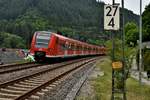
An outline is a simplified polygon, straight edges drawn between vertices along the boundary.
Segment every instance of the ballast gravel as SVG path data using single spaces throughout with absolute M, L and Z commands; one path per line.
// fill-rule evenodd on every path
M 95 64 L 93 63 L 91 64 L 90 64 L 80 70 L 75 73 L 70 77 L 64 81 L 58 86 L 53 90 L 47 92 L 39 99 L 42 100 L 73 100 L 74 98 L 75 97 L 70 98 L 71 95 L 74 95 L 73 96 L 77 93 L 73 94 L 70 94 L 70 96 L 68 96 L 68 95 L 73 88 L 76 88 L 74 87 L 76 83 L 78 83 L 80 79 L 84 76 L 88 74 L 89 70 L 94 67 L 93 65 Z M 78 92 L 80 90 L 78 89 L 74 91 Z M 81 87 L 83 83 L 81 83 L 80 85 Z

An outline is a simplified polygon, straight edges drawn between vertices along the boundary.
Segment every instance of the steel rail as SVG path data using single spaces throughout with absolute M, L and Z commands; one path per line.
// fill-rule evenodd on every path
M 84 60 L 86 59 L 81 59 L 79 60 L 78 60 L 64 64 L 58 65 L 57 67 L 51 68 L 50 69 L 39 72 L 36 73 L 32 75 L 28 75 L 28 76 L 13 80 L 13 81 L 6 82 L 2 84 L 0 84 L 0 88 L 5 88 L 6 87 L 14 84 L 25 80 L 26 79 L 28 79 L 39 75 L 44 74 L 50 71 L 52 71 L 56 69 L 60 69 L 58 68 L 65 66 L 79 62 L 83 61 Z M 53 81 L 59 78 L 58 75 L 56 79 L 54 77 L 52 80 L 45 83 L 37 87 L 36 87 L 32 90 L 27 92 L 23 95 L 15 99 L 16 100 L 23 100 L 20 98 L 25 98 L 27 94 L 28 96 L 30 93 L 34 93 L 33 92 L 38 90 L 38 88 L 40 88 L 45 87 L 42 85 L 46 84 L 44 85 L 49 84 Z M 67 71 L 66 74 L 65 73 L 61 75 L 63 76 L 72 71 L 73 71 L 73 69 L 76 69 L 77 67 L 76 65 L 76 67 L 72 69 L 71 71 Z M 78 65 L 81 66 L 89 62 L 90 61 L 92 60 L 89 60 L 89 61 L 82 63 L 84 64 Z
M 48 69 L 44 69 L 44 70 L 34 73 L 30 75 L 27 75 L 27 76 L 23 76 L 24 77 L 17 78 L 13 80 L 8 81 L 1 84 L 0 84 L 0 88 L 6 87 L 7 85 L 10 85 L 16 82 L 21 81 L 27 78 L 36 76 L 36 75 L 42 74 L 52 70 L 51 71 L 54 70 L 62 66 L 69 65 L 79 61 L 79 60 L 71 61 L 69 63 L 67 62 L 67 63 L 62 63 L 60 65 L 56 65 L 56 66 L 50 67 Z M 83 59 L 82 60 L 85 60 L 85 58 Z M 81 60 L 81 59 L 80 59 Z
M 7 67 L 19 66 L 23 65 L 27 64 L 25 65 L 34 63 L 36 62 L 26 62 L 24 63 L 18 63 L 8 64 L 0 65 L 0 68 L 4 68 L 6 67 L 9 68 Z
M 29 91 L 25 93 L 19 97 L 14 100 L 23 100 L 29 97 L 43 88 L 44 88 L 49 85 L 53 83 L 59 79 L 60 79 L 73 71 L 79 68 L 88 63 L 90 62 L 87 62 L 82 64 L 78 66 L 77 66 L 74 68 L 68 71 L 67 71 L 64 73 L 56 77 L 55 77 L 52 79 L 36 87 L 30 91 Z M 93 60 L 92 59 L 92 61 L 93 61 Z
M 12 65 L 0 67 L 0 74 L 10 73 L 13 72 L 22 70 L 35 67 L 42 66 L 42 64 L 34 63 L 26 63 L 22 64 L 18 64 L 14 65 L 10 66 Z

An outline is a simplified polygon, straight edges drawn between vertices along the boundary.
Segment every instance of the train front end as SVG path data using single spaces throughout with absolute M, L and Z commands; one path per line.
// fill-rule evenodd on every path
M 33 37 L 30 50 L 30 54 L 33 55 L 36 61 L 44 61 L 46 57 L 46 55 L 49 55 L 50 44 L 51 38 L 51 32 L 39 31 L 40 32 L 35 32 L 35 33 Z

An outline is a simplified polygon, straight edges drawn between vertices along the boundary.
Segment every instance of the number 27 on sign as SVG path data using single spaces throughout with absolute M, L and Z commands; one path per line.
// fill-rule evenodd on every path
M 119 13 L 119 6 L 117 5 L 105 5 L 104 8 L 104 29 L 107 30 L 119 30 L 120 22 L 118 21 L 120 20 L 119 16 L 120 18 Z

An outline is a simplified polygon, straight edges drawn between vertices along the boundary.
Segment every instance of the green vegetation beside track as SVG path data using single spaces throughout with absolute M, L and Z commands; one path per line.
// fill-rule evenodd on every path
M 130 79 L 127 79 L 126 83 L 127 89 L 127 100 L 150 100 L 149 93 L 150 95 L 150 86 L 142 84 L 144 85 L 140 86 L 138 81 L 132 78 L 128 78 Z
M 97 65 L 98 68 L 100 68 L 100 70 L 104 72 L 104 75 L 103 76 L 99 76 L 96 78 L 91 80 L 91 83 L 94 88 L 96 95 L 97 100 L 110 100 L 111 98 L 111 89 L 112 83 L 111 85 L 112 79 L 111 81 L 112 75 L 111 62 L 110 58 L 106 57 L 102 59 L 104 60 L 100 62 Z M 127 100 L 150 100 L 149 96 L 150 92 L 150 86 L 145 85 L 143 84 L 140 88 L 139 82 L 136 80 L 130 77 L 129 77 L 126 82 L 127 96 Z
M 103 76 L 99 76 L 95 79 L 94 79 L 91 81 L 93 86 L 94 86 L 94 88 L 96 95 L 97 100 L 110 100 L 111 96 L 111 81 L 112 77 L 111 70 L 112 72 L 111 65 L 111 60 L 108 58 L 104 58 L 103 61 L 99 62 L 97 65 L 98 69 L 99 67 L 101 71 L 104 71 L 104 75 Z

